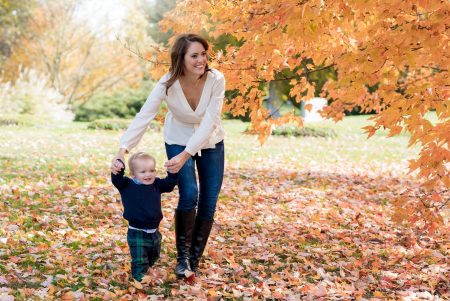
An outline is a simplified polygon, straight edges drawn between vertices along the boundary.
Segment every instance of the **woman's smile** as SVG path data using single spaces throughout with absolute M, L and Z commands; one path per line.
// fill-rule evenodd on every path
M 207 54 L 206 50 L 201 43 L 197 42 L 192 42 L 189 46 L 185 55 L 184 62 L 185 60 L 185 72 L 197 75 L 202 75 L 205 71 L 207 60 Z

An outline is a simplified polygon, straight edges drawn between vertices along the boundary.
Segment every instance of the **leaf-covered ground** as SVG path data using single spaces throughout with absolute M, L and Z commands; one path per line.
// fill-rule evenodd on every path
M 109 182 L 109 161 L 117 147 L 119 132 L 89 131 L 78 125 L 67 128 L 0 128 L 1 159 L 0 194 L 0 300 L 197 300 L 371 300 L 444 300 L 449 299 L 448 228 L 441 228 L 434 237 L 395 225 L 390 221 L 391 201 L 397 193 L 417 184 L 416 180 L 406 174 L 407 160 L 416 154 L 416 150 L 405 149 L 406 137 L 388 139 L 380 134 L 368 140 L 354 127 L 362 124 L 358 120 L 335 125 L 339 135 L 337 139 L 272 137 L 260 148 L 255 137 L 240 134 L 244 126 L 236 122 L 226 122 L 227 135 L 226 140 L 227 163 L 225 179 L 216 214 L 216 220 L 201 268 L 203 274 L 192 283 L 176 280 L 172 271 L 175 264 L 173 213 L 177 201 L 176 192 L 164 195 L 163 202 L 164 219 L 161 225 L 163 244 L 161 259 L 141 284 L 130 282 L 129 256 L 126 241 L 126 224 L 121 215 L 121 206 L 117 193 Z M 160 133 L 148 133 L 138 148 L 151 152 L 158 158 L 160 175 L 165 174 L 161 167 L 165 156 Z

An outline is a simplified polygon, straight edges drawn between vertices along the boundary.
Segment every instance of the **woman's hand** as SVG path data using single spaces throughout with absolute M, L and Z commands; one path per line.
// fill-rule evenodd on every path
M 178 173 L 185 163 L 191 156 L 188 152 L 184 151 L 179 154 L 175 156 L 166 162 L 165 162 L 164 166 L 167 168 L 168 172 L 173 173 Z
M 116 175 L 117 174 L 121 171 L 121 169 L 125 168 L 122 162 L 123 162 L 125 162 L 125 158 L 124 158 L 126 150 L 121 148 L 116 156 L 112 159 L 111 164 L 111 172 Z M 123 161 L 121 162 L 119 160 Z

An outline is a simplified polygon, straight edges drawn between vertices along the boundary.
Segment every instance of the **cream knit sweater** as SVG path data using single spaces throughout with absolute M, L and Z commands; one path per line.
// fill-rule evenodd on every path
M 176 144 L 186 146 L 185 150 L 192 155 L 198 154 L 201 155 L 201 149 L 214 148 L 216 143 L 220 142 L 224 137 L 224 132 L 221 120 L 221 113 L 225 91 L 225 80 L 223 74 L 215 69 L 210 70 L 212 71 L 207 72 L 207 76 L 201 96 L 197 107 L 195 111 L 190 106 L 185 96 L 178 80 L 168 89 L 168 93 L 166 96 L 166 88 L 164 84 L 169 78 L 169 73 L 166 73 L 157 83 L 138 114 L 136 116 L 120 140 L 120 147 L 130 150 L 138 144 L 150 123 L 156 115 L 163 100 L 166 100 L 168 111 L 165 118 L 164 129 L 164 141 L 168 144 Z

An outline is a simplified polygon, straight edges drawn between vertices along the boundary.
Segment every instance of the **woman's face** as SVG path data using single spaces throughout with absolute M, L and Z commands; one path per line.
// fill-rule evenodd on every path
M 184 70 L 185 74 L 190 74 L 200 76 L 204 74 L 207 62 L 207 54 L 205 49 L 201 43 L 197 42 L 192 42 L 188 47 L 187 51 L 184 57 Z

